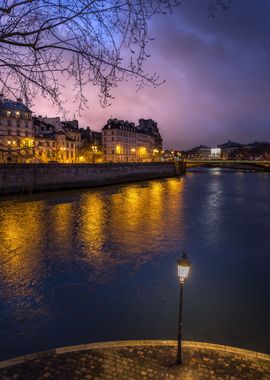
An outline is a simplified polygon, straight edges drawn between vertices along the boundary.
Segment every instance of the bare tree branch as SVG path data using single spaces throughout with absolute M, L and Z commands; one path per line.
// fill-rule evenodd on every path
M 80 110 L 86 105 L 86 99 L 83 93 L 86 84 L 90 82 L 99 87 L 101 104 L 105 106 L 109 104 L 111 96 L 111 90 L 122 80 L 133 77 L 137 80 L 139 88 L 149 84 L 156 86 L 162 83 L 156 74 L 146 74 L 143 69 L 145 60 L 149 57 L 147 53 L 147 44 L 150 40 L 148 33 L 148 21 L 155 14 L 172 12 L 173 8 L 180 4 L 180 0 L 2 0 L 0 8 L 0 75 L 2 86 L 2 91 L 9 92 L 23 98 L 31 99 L 39 92 L 57 104 L 61 105 L 61 84 L 66 80 L 73 80 L 75 93 L 74 97 L 79 103 Z M 216 7 L 225 5 L 228 1 L 216 0 L 211 2 L 209 10 L 215 13 Z M 131 55 L 127 59 L 127 52 Z

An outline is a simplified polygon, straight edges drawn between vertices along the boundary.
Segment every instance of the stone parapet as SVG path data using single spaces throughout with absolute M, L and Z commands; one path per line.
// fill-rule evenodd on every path
M 179 176 L 184 173 L 182 165 L 176 165 L 172 162 L 152 162 L 150 163 L 119 163 L 97 164 L 0 164 L 0 195 L 21 193 L 58 190 L 76 188 L 92 187 L 117 184 L 130 182 Z

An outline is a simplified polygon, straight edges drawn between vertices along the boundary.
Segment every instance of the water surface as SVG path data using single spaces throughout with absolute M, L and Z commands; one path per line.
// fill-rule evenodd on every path
M 178 302 L 178 286 L 176 272 L 176 260 L 183 250 L 188 250 L 192 263 L 192 271 L 184 290 L 184 339 L 205 341 L 242 347 L 270 353 L 269 329 L 270 311 L 269 301 L 270 235 L 270 173 L 256 173 L 228 172 L 217 169 L 192 171 L 180 179 L 167 179 L 94 189 L 51 193 L 3 199 L 0 204 L 0 359 L 61 346 L 108 340 L 133 339 L 175 339 L 176 333 Z

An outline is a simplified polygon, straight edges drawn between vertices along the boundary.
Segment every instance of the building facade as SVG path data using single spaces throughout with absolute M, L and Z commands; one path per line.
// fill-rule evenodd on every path
M 139 127 L 135 127 L 135 124 L 130 122 L 116 119 L 110 119 L 102 130 L 102 140 L 104 159 L 105 162 L 146 162 L 155 161 L 157 151 L 155 143 L 155 136 L 150 133 L 150 132 Z
M 82 163 L 100 163 L 103 161 L 102 138 L 102 134 L 103 133 L 94 131 L 88 127 L 85 129 L 86 128 L 81 128 L 79 129 L 81 136 L 81 144 L 79 161 Z
M 233 158 L 239 150 L 240 151 L 243 147 L 243 145 L 239 143 L 235 142 L 233 142 L 229 140 L 227 143 L 221 144 L 217 146 L 217 147 L 221 149 L 221 156 L 224 160 L 225 159 Z
M 79 151 L 81 143 L 81 135 L 78 128 L 78 121 L 66 122 L 61 122 L 59 118 L 45 118 L 39 117 L 34 119 L 35 140 L 37 141 L 36 153 L 42 162 L 74 163 L 79 162 Z
M 4 163 L 21 162 L 27 162 L 28 159 L 32 154 L 33 137 L 34 133 L 33 127 L 32 112 L 27 106 L 23 104 L 21 99 L 14 100 L 6 99 L 1 95 L 0 96 L 0 162 Z
M 163 141 L 156 122 L 154 120 L 150 119 L 139 119 L 139 124 L 138 129 L 149 134 L 149 135 L 153 136 L 154 140 L 155 149 L 161 151 L 162 151 L 162 145 Z

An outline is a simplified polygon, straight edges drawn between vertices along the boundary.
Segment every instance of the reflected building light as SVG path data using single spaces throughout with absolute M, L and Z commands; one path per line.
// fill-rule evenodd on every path
M 42 202 L 30 202 L 20 203 L 19 211 L 16 202 L 9 204 L 8 209 L 2 208 L 0 214 L 1 224 L 0 222 L 1 253 L 0 258 L 2 271 L 4 280 L 11 285 L 10 291 L 12 292 L 12 284 L 19 283 L 22 285 L 16 290 L 20 289 L 21 296 L 30 295 L 33 289 L 27 286 L 31 281 L 33 274 L 38 272 L 38 266 L 40 266 L 43 237 L 42 213 L 43 211 Z
M 104 201 L 102 197 L 97 194 L 86 194 L 83 198 L 82 202 L 80 206 L 81 223 L 80 230 L 80 239 L 83 244 L 83 250 L 85 254 L 85 259 L 95 266 L 100 266 L 105 260 L 103 253 L 103 246 L 105 238 L 105 228 L 104 205 Z
M 70 252 L 71 244 L 70 244 L 72 233 L 71 235 L 72 225 L 72 203 L 63 203 L 61 204 L 54 204 L 50 211 L 54 232 L 53 230 L 55 245 L 56 243 L 55 251 L 57 255 L 65 255 Z

